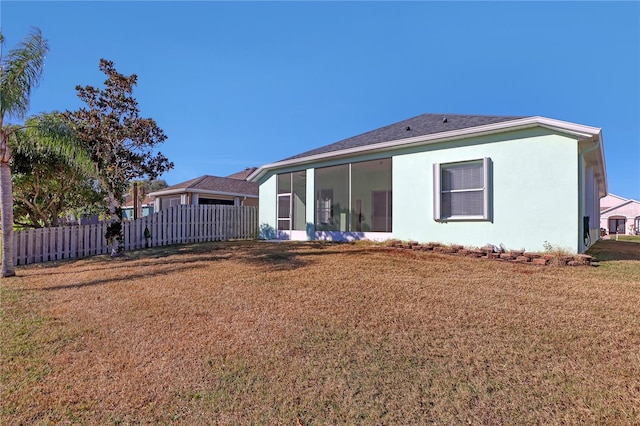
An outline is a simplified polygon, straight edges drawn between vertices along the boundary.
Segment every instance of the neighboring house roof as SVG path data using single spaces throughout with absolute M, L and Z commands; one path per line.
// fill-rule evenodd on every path
M 125 197 L 124 202 L 122 206 L 124 208 L 133 208 L 133 198 L 130 194 L 126 194 Z M 153 204 L 154 200 L 155 197 L 151 197 L 148 193 L 142 201 L 141 206 L 145 206 Z
M 247 181 L 234 178 L 204 175 L 148 194 L 157 197 L 184 193 L 188 192 L 193 193 L 217 195 L 226 195 L 239 196 L 258 197 L 259 191 L 259 187 L 257 183 Z
M 613 207 L 618 206 L 630 200 L 617 195 L 609 193 L 607 196 L 601 198 L 600 203 L 601 208 L 599 209 L 603 212 Z
M 640 214 L 640 202 L 632 199 L 629 199 L 619 204 L 610 207 L 606 209 L 601 211 L 601 215 L 607 216 L 616 215 L 621 215 L 631 217 L 631 216 L 636 217 L 635 216 Z
M 513 116 L 462 115 L 442 114 L 424 114 L 415 117 L 299 154 L 274 163 L 265 165 L 257 169 L 246 178 L 250 181 L 257 182 L 270 170 L 282 167 L 299 166 L 329 159 L 343 158 L 365 153 L 382 152 L 402 147 L 417 146 L 523 129 L 542 127 L 573 137 L 584 143 L 584 154 L 587 159 L 596 165 L 595 174 L 599 182 L 599 192 L 601 196 L 607 195 L 607 182 L 601 129 L 544 117 L 534 116 L 519 117 Z
M 242 180 L 246 180 L 247 177 L 257 169 L 257 167 L 247 167 L 247 168 L 239 172 L 226 176 L 228 178 L 238 179 Z

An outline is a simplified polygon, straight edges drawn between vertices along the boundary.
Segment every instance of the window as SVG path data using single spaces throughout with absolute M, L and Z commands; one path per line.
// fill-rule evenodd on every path
M 291 230 L 291 173 L 285 173 L 277 176 L 277 219 L 278 221 L 277 230 Z
M 348 231 L 349 195 L 349 164 L 339 165 L 315 169 L 315 185 L 316 189 L 315 202 L 316 203 L 315 224 L 317 231 L 337 231 L 344 232 Z
M 277 206 L 277 210 L 278 230 L 306 230 L 306 171 L 301 171 L 297 172 L 279 174 L 277 178 L 277 195 L 278 199 Z
M 626 218 L 624 217 L 611 217 L 613 218 L 609 218 L 609 234 L 614 234 L 618 233 L 621 234 L 625 234 L 626 224 Z
M 392 228 L 392 161 L 390 157 L 376 160 L 351 163 L 351 231 L 360 232 L 391 232 Z
M 315 205 L 316 209 L 315 220 L 315 228 L 319 231 L 360 232 L 392 232 L 392 162 L 391 157 L 367 161 L 350 163 L 320 168 L 315 168 Z
M 181 204 L 181 197 L 171 197 L 173 198 L 168 198 L 162 199 L 162 207 L 165 208 L 170 207 L 177 206 Z
M 225 199 L 221 199 L 205 198 L 199 197 L 198 200 L 198 204 L 201 205 L 234 205 L 234 200 Z
M 434 164 L 434 219 L 439 221 L 456 220 L 489 220 L 490 195 L 489 180 L 490 158 L 485 158 L 479 160 L 442 164 L 438 163 Z

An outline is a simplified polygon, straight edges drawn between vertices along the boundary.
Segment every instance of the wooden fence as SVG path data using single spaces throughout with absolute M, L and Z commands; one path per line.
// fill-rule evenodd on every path
M 258 235 L 258 216 L 257 207 L 214 205 L 181 205 L 168 208 L 137 220 L 124 222 L 124 249 L 128 250 L 177 244 L 235 239 L 255 239 Z M 90 256 L 109 253 L 110 247 L 104 236 L 108 223 L 102 222 L 94 225 L 81 225 L 16 231 L 14 235 L 14 264 L 19 265 Z M 145 238 L 146 228 L 151 238 Z

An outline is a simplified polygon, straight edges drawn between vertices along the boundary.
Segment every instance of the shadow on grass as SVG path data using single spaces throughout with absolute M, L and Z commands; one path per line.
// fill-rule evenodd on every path
M 308 241 L 300 242 L 287 241 L 283 242 L 262 242 L 248 250 L 239 260 L 250 265 L 263 268 L 270 271 L 279 271 L 296 269 L 308 266 L 315 262 L 308 257 L 338 254 L 344 256 L 361 255 L 366 252 L 371 251 L 364 247 L 356 249 L 352 248 L 345 250 L 344 247 L 350 243 L 318 241 Z
M 118 267 L 131 267 L 139 268 L 153 266 L 164 266 L 174 264 L 189 264 L 199 262 L 211 262 L 231 259 L 231 255 L 212 255 L 208 256 L 203 255 L 188 257 L 181 256 L 174 259 L 159 259 L 155 257 L 142 260 L 136 260 L 135 265 L 130 265 L 126 264 L 135 259 L 120 258 L 112 259 L 106 255 L 99 261 L 94 261 L 85 268 L 75 268 L 72 270 L 54 271 L 55 266 L 71 265 L 70 261 L 67 263 L 58 263 L 54 266 L 50 266 L 42 270 L 38 269 L 36 273 L 31 271 L 37 270 L 33 269 L 23 276 L 54 275 L 63 275 L 87 273 L 98 273 L 101 271 L 111 271 Z M 91 265 L 101 265 L 92 267 Z
M 633 241 L 599 240 L 588 249 L 587 253 L 595 258 L 599 262 L 623 260 L 640 260 L 640 243 Z
M 122 277 L 117 277 L 98 279 L 82 282 L 57 285 L 41 288 L 45 291 L 50 291 L 70 289 L 75 289 L 103 285 L 120 282 L 153 277 L 156 276 L 164 276 L 170 273 L 178 273 L 193 270 L 193 266 L 181 266 L 183 267 L 178 267 L 158 269 L 158 270 L 151 273 L 137 274 L 128 274 Z
M 112 270 L 117 267 L 129 267 L 131 262 L 140 267 L 162 265 L 169 263 L 188 263 L 200 261 L 226 260 L 231 254 L 210 255 L 207 259 L 203 255 L 218 251 L 222 251 L 227 248 L 219 242 L 208 243 L 175 245 L 141 249 L 124 252 L 122 256 L 113 258 L 107 254 L 103 254 L 80 258 L 66 259 L 52 261 L 41 263 L 17 266 L 18 269 L 22 268 L 26 275 L 31 276 L 91 272 L 95 272 L 103 270 Z M 55 271 L 64 265 L 73 268 L 73 270 Z M 176 255 L 175 259 L 166 259 Z
M 98 275 L 103 271 L 112 271 L 116 268 L 140 268 L 157 267 L 159 269 L 142 273 L 129 273 L 119 277 L 107 278 L 98 278 L 90 281 L 45 287 L 44 290 L 70 289 L 149 277 L 190 270 L 196 267 L 205 267 L 207 263 L 229 260 L 240 262 L 269 271 L 280 271 L 293 270 L 306 267 L 314 263 L 308 256 L 339 254 L 346 256 L 360 255 L 368 251 L 367 247 L 344 250 L 345 243 L 325 242 L 293 242 L 234 241 L 230 242 L 214 242 L 178 245 L 150 248 L 126 252 L 123 257 L 112 258 L 108 255 L 101 255 L 88 258 L 65 260 L 26 266 L 24 276 L 53 275 L 68 275 L 90 273 Z M 55 270 L 63 266 L 68 266 L 63 270 Z

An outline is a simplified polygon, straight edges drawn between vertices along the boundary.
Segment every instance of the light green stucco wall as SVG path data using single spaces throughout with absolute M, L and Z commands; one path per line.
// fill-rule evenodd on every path
M 479 247 L 486 244 L 503 245 L 509 249 L 525 249 L 531 251 L 543 251 L 546 240 L 555 248 L 564 248 L 573 252 L 577 251 L 578 185 L 577 142 L 572 139 L 538 129 L 527 131 L 514 132 L 507 136 L 478 138 L 464 142 L 442 144 L 421 152 L 409 152 L 393 157 L 393 201 L 394 205 L 393 228 L 393 237 L 402 240 L 411 239 L 423 242 L 430 241 Z M 433 218 L 433 164 L 464 161 L 483 158 L 488 156 L 492 162 L 491 192 L 492 208 L 491 221 L 436 222 Z
M 572 252 L 582 250 L 579 245 L 581 222 L 578 141 L 540 128 L 495 135 L 429 145 L 318 163 L 314 167 L 392 157 L 393 217 L 393 238 L 480 247 L 486 244 L 503 245 L 508 249 L 525 249 L 531 251 L 544 251 L 546 240 L 555 248 L 562 248 Z M 436 222 L 433 217 L 433 164 L 473 160 L 489 157 L 492 163 L 491 186 L 492 213 L 490 221 Z M 259 222 L 276 228 L 276 173 L 297 170 L 301 168 L 289 168 L 281 170 L 273 170 L 260 183 L 260 199 Z M 307 168 L 307 223 L 314 224 L 314 168 Z
M 260 233 L 259 237 L 265 239 L 270 239 L 275 237 L 275 231 L 277 228 L 277 174 L 272 174 L 264 180 L 260 182 L 259 191 L 259 225 Z

